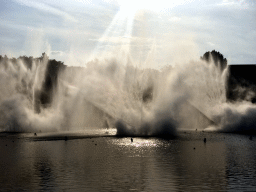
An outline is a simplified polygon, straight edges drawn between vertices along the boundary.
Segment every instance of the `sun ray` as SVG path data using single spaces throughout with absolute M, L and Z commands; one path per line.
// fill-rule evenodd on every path
M 109 52 L 113 52 L 115 50 L 120 50 L 127 53 L 130 51 L 130 45 L 132 37 L 133 28 L 135 15 L 139 10 L 143 10 L 145 9 L 153 11 L 158 11 L 162 9 L 171 8 L 180 4 L 182 4 L 186 1 L 180 0 L 179 1 L 175 0 L 166 1 L 164 0 L 159 0 L 156 2 L 141 0 L 132 0 L 128 1 L 124 0 L 117 0 L 120 7 L 119 10 L 108 27 L 105 31 L 101 38 L 99 39 L 97 44 L 93 52 L 91 59 L 102 57 L 105 57 Z
M 133 26 L 134 16 L 135 16 L 135 12 L 134 10 L 130 10 L 126 8 L 120 6 L 120 10 L 118 12 L 115 16 L 111 23 L 105 31 L 102 37 L 99 39 L 97 44 L 93 52 L 91 59 L 96 58 L 94 57 L 99 57 L 99 55 L 104 56 L 106 53 L 111 51 L 111 49 L 116 49 L 118 45 L 122 51 L 129 52 Z

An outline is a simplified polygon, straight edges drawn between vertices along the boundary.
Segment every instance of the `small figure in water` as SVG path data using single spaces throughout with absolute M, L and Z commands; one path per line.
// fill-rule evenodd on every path
M 204 138 L 204 143 L 206 143 L 206 138 Z
M 133 138 L 131 138 L 131 142 L 133 142 Z
M 37 136 L 37 133 L 34 133 L 34 136 Z

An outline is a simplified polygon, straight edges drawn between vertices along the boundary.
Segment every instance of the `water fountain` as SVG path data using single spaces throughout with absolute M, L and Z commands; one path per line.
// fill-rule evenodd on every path
M 169 67 L 162 71 L 154 69 L 136 67 L 128 56 L 124 59 L 116 58 L 101 60 L 91 60 L 84 68 L 66 67 L 61 63 L 50 59 L 44 54 L 41 58 L 33 59 L 30 68 L 24 60 L 18 59 L 14 61 L 7 59 L 1 62 L 1 88 L 0 107 L 1 117 L 0 121 L 2 131 L 21 132 L 42 132 L 84 129 L 86 127 L 117 127 L 117 135 L 142 136 L 175 136 L 180 128 L 201 129 L 220 131 L 235 131 L 240 130 L 241 123 L 250 126 L 246 130 L 255 129 L 246 121 L 254 118 L 255 106 L 247 102 L 227 103 L 226 98 L 225 83 L 228 72 L 227 68 L 220 68 L 213 59 L 193 61 L 179 66 Z M 231 121 L 235 117 L 236 121 Z

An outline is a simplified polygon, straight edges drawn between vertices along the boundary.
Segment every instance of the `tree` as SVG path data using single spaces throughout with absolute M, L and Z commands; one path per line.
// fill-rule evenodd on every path
M 218 67 L 221 71 L 222 72 L 227 66 L 227 59 L 225 58 L 224 57 L 221 53 L 214 50 L 210 52 L 209 51 L 204 54 L 201 58 L 203 60 L 207 62 L 208 63 L 213 62 L 217 68 Z

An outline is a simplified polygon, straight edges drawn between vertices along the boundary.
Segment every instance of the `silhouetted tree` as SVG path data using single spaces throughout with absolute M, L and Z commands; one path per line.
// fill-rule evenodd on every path
M 53 95 L 54 90 L 57 86 L 58 81 L 57 80 L 59 73 L 59 72 L 65 68 L 65 64 L 64 66 L 63 62 L 57 61 L 55 59 L 53 60 L 49 60 L 48 62 L 46 71 L 45 76 L 45 80 L 43 85 L 42 86 L 41 95 L 40 93 L 39 97 L 41 104 L 46 105 L 46 106 L 52 103 Z M 47 56 L 43 54 L 43 58 L 45 56 Z
M 21 59 L 26 67 L 31 70 L 33 61 L 35 59 L 31 56 L 29 57 L 25 56 L 21 56 L 17 59 Z
M 39 113 L 40 111 L 40 104 L 45 107 L 49 106 L 52 102 L 54 89 L 57 87 L 58 80 L 57 82 L 58 75 L 60 71 L 65 69 L 66 67 L 63 62 L 54 60 L 50 60 L 46 53 L 42 53 L 42 56 L 37 58 L 30 57 L 24 56 L 20 56 L 18 59 L 14 58 L 9 58 L 5 55 L 3 58 L 0 54 L 0 61 L 1 63 L 4 67 L 6 69 L 9 67 L 8 62 L 11 62 L 13 66 L 19 68 L 19 60 L 22 60 L 24 65 L 29 69 L 30 69 L 31 71 L 33 62 L 40 63 L 39 61 L 47 62 L 47 66 L 46 69 L 43 83 L 42 88 L 41 90 L 37 90 L 35 94 L 35 100 L 37 101 L 35 107 L 35 111 Z M 23 89 L 18 88 L 21 90 Z
M 209 63 L 210 61 L 214 62 L 215 66 L 220 68 L 221 72 L 227 67 L 227 59 L 225 58 L 224 57 L 221 53 L 214 50 L 210 52 L 209 51 L 204 54 L 201 58 L 203 60 Z

